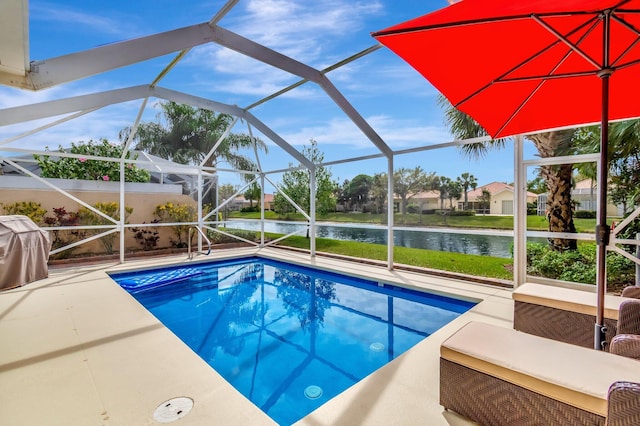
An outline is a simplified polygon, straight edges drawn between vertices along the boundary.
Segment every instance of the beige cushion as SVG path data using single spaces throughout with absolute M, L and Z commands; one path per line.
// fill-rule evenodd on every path
M 640 381 L 640 361 L 532 335 L 507 328 L 480 322 L 470 322 L 441 344 L 441 357 L 445 359 L 498 378 L 581 409 L 606 417 L 607 407 L 607 392 L 610 385 L 617 380 Z
M 525 283 L 513 291 L 512 296 L 513 300 L 528 303 L 555 308 L 567 311 L 581 313 L 594 316 L 596 315 L 596 302 L 597 297 L 596 293 L 585 291 L 532 283 Z M 618 320 L 618 308 L 621 302 L 628 299 L 619 296 L 609 295 L 605 295 L 605 305 L 604 318 Z

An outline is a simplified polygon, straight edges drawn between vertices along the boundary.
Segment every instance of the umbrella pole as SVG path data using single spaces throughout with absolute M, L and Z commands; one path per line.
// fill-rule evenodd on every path
M 596 262 L 596 281 L 597 305 L 596 320 L 594 334 L 594 349 L 599 350 L 604 350 L 606 345 L 606 333 L 607 329 L 604 323 L 604 312 L 606 285 L 606 248 L 609 242 L 610 234 L 610 227 L 606 224 L 607 212 L 608 159 L 608 113 L 609 91 L 609 78 L 611 74 L 611 70 L 604 69 L 600 74 L 602 85 L 602 113 L 600 147 L 600 158 L 598 168 L 598 218 L 595 230 L 595 236 L 597 245 Z
M 596 260 L 596 278 L 597 308 L 594 335 L 594 350 L 604 350 L 606 345 L 606 327 L 604 323 L 604 315 L 605 295 L 607 283 L 606 274 L 606 252 L 610 236 L 610 227 L 606 224 L 607 213 L 608 163 L 609 121 L 609 91 L 610 77 L 613 71 L 610 67 L 610 24 L 611 14 L 609 10 L 602 15 L 603 31 L 603 47 L 602 68 L 597 75 L 601 80 L 602 95 L 601 100 L 601 123 L 600 156 L 598 168 L 598 214 L 595 235 L 597 245 Z

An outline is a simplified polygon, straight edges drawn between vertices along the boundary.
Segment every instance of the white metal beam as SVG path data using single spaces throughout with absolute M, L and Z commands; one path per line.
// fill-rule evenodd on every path
M 514 260 L 514 265 L 513 276 L 515 289 L 526 282 L 526 239 L 527 223 L 526 200 L 527 183 L 526 182 L 526 168 L 523 163 L 524 159 L 523 154 L 523 136 L 516 136 L 514 139 L 514 229 L 514 250 L 513 254 Z
M 209 25 L 214 25 L 218 23 L 224 16 L 230 12 L 233 7 L 240 1 L 238 0 L 228 0 L 226 4 L 216 13 L 209 22 Z
M 246 120 L 284 150 L 295 159 L 309 169 L 314 168 L 314 164 L 271 129 L 252 114 L 236 106 L 226 104 L 164 88 L 142 85 L 125 88 L 39 103 L 0 110 L 0 126 L 13 124 L 91 109 L 99 108 L 105 106 L 153 96 L 159 98 L 186 104 L 201 108 L 232 115 Z
M 394 192 L 393 174 L 394 172 L 394 156 L 388 157 L 387 172 L 387 268 L 392 271 L 394 267 L 394 202 L 393 196 Z
M 351 62 L 377 50 L 383 46 L 379 44 L 368 48 L 349 57 L 335 64 L 321 70 L 321 73 L 325 74 Z M 266 102 L 292 90 L 310 81 L 306 79 L 302 79 L 294 83 L 289 86 L 263 98 L 245 107 L 246 111 L 252 109 Z
M 55 121 L 39 127 L 31 129 L 27 131 L 17 135 L 8 138 L 4 140 L 0 140 L 0 145 L 5 145 L 28 136 L 30 136 L 39 132 L 56 126 L 63 123 L 74 119 L 97 110 L 99 108 L 94 108 L 82 111 L 75 114 L 70 115 Z
M 154 96 L 158 98 L 176 102 L 177 103 L 187 104 L 195 107 L 223 113 L 239 117 L 244 117 L 244 110 L 234 105 L 225 104 L 208 99 L 161 87 L 155 87 L 157 88 L 150 89 Z
M 245 119 L 261 132 L 293 157 L 300 163 L 310 170 L 315 168 L 315 165 L 308 159 L 287 142 L 271 129 L 262 122 L 259 119 L 249 112 L 245 112 Z
M 313 163 L 304 156 L 265 124 L 252 114 L 236 106 L 224 104 L 203 98 L 163 88 L 155 88 L 153 91 L 154 95 L 160 98 L 190 105 L 197 107 L 214 111 L 226 113 L 244 119 L 279 146 L 295 159 L 306 167 L 310 169 L 314 167 Z
M 237 122 L 239 118 L 237 116 L 232 122 L 225 130 L 214 145 L 209 151 L 204 158 L 200 163 L 200 166 L 205 166 L 206 163 L 213 155 L 222 142 L 226 139 L 234 126 Z
M 341 93 L 322 72 L 273 50 L 218 26 L 212 26 L 213 34 L 213 42 L 280 69 L 318 84 L 380 151 L 387 157 L 392 156 L 392 151 L 382 139 Z
M 33 120 L 51 117 L 85 110 L 98 108 L 110 105 L 147 97 L 152 95 L 151 89 L 147 85 L 143 85 L 78 96 L 15 107 L 7 108 L 0 110 L 0 126 L 25 122 Z
M 213 41 L 213 36 L 210 25 L 206 22 L 187 27 L 111 44 L 83 51 L 31 63 L 31 70 L 28 74 L 30 81 L 26 79 L 20 87 L 27 89 L 40 90 L 108 71 L 207 43 Z

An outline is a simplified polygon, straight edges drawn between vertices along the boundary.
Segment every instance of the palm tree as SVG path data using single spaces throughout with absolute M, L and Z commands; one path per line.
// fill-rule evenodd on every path
M 218 141 L 233 119 L 229 114 L 217 114 L 212 111 L 173 102 L 160 102 L 161 115 L 166 122 L 165 127 L 159 122 L 140 123 L 136 135 L 137 144 L 136 149 L 144 150 L 152 154 L 184 164 L 200 164 Z M 214 167 L 220 162 L 225 162 L 238 170 L 255 170 L 255 165 L 252 160 L 238 153 L 238 150 L 251 148 L 255 145 L 261 150 L 267 152 L 266 144 L 260 139 L 244 134 L 230 133 L 221 143 L 216 150 L 204 163 L 204 167 Z
M 462 185 L 457 181 L 450 180 L 447 190 L 448 196 L 450 203 L 450 210 L 455 210 L 453 203 L 454 200 L 459 200 L 462 195 L 463 189 Z
M 250 201 L 250 208 L 253 208 L 253 201 L 256 200 L 256 201 L 260 200 L 261 194 L 261 189 L 259 185 L 255 182 L 253 182 L 247 189 L 243 194 L 246 200 Z
M 262 151 L 267 152 L 266 144 L 260 139 L 244 134 L 230 133 L 220 144 L 212 155 L 207 156 L 234 119 L 228 114 L 217 114 L 212 111 L 173 102 L 159 102 L 161 110 L 157 122 L 150 122 L 142 123 L 138 126 L 135 138 L 137 142 L 136 149 L 142 150 L 154 155 L 180 163 L 198 165 L 202 163 L 206 167 L 215 167 L 224 161 L 236 170 L 257 170 L 255 163 L 249 158 L 238 152 L 243 149 L 251 149 L 255 146 Z M 132 128 L 127 128 L 120 132 L 120 138 L 124 140 L 129 134 Z M 242 174 L 246 180 L 250 180 L 252 175 Z
M 573 164 L 568 164 L 558 165 L 540 166 L 541 175 L 548 187 L 547 208 L 547 215 L 550 232 L 560 232 L 575 233 L 576 231 L 573 219 L 571 196 Z M 526 136 L 536 147 L 541 158 L 545 158 L 566 155 L 572 153 L 574 129 L 567 129 Z M 439 103 L 445 110 L 445 116 L 451 133 L 458 139 L 465 139 L 487 135 L 486 131 L 476 122 L 466 114 L 453 107 L 446 98 L 440 96 Z M 465 154 L 479 159 L 486 154 L 490 148 L 503 148 L 506 142 L 503 138 L 485 143 L 476 143 L 463 145 L 462 149 Z M 577 249 L 577 241 L 572 239 L 551 238 L 549 241 L 553 249 L 561 251 Z
M 461 174 L 461 176 L 457 178 L 457 182 L 461 185 L 464 193 L 464 210 L 468 210 L 468 192 L 470 187 L 474 191 L 477 187 L 477 178 L 473 175 L 467 172 Z
M 447 177 L 443 176 L 437 176 L 435 182 L 434 187 L 440 194 L 439 199 L 440 197 L 440 209 L 444 211 L 444 202 L 449 196 L 449 192 L 451 185 L 451 179 Z

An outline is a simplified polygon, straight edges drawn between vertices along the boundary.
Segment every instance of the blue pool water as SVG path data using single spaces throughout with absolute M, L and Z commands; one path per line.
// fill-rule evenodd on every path
M 145 271 L 111 274 L 112 278 L 124 288 L 238 390 L 278 423 L 284 425 L 292 424 L 365 377 L 400 355 L 441 327 L 471 308 L 476 303 L 442 296 L 418 292 L 394 286 L 257 257 L 228 261 L 221 261 Z

